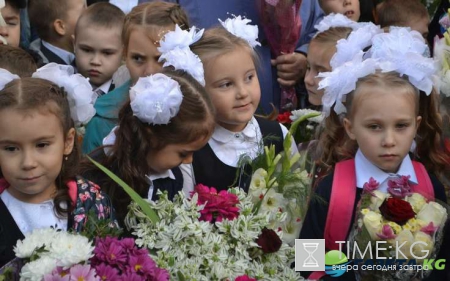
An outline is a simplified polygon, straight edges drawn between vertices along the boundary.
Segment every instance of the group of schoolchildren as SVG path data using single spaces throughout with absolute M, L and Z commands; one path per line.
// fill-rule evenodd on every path
M 109 219 L 112 227 L 122 227 L 131 199 L 124 190 L 81 154 L 87 154 L 108 168 L 132 187 L 142 197 L 157 201 L 157 191 L 166 191 L 171 199 L 180 191 L 188 194 L 200 183 L 223 191 L 236 184 L 248 191 L 251 177 L 240 172 L 239 161 L 244 154 L 253 159 L 261 152 L 261 143 L 274 145 L 278 153 L 288 132 L 285 126 L 255 114 L 260 105 L 261 91 L 258 75 L 257 41 L 220 25 L 204 30 L 191 28 L 187 15 L 179 5 L 165 2 L 151 2 L 137 5 L 127 14 L 110 3 L 97 3 L 87 7 L 84 0 L 49 1 L 45 0 L 29 0 L 27 9 L 29 20 L 40 38 L 31 44 L 29 53 L 18 48 L 20 35 L 13 24 L 20 22 L 19 9 L 24 8 L 21 1 L 6 0 L 6 6 L 0 10 L 6 25 L 1 27 L 0 67 L 0 267 L 14 257 L 13 245 L 33 229 L 54 226 L 60 229 L 80 231 L 90 210 L 94 210 L 100 219 Z M 365 183 L 372 177 L 385 189 L 389 180 L 407 175 L 418 190 L 430 183 L 435 198 L 446 203 L 446 191 L 440 180 L 448 170 L 450 155 L 442 144 L 442 122 L 439 111 L 439 95 L 433 84 L 433 63 L 426 40 L 429 18 L 426 8 L 417 0 L 386 0 L 377 6 L 375 13 L 378 26 L 371 23 L 359 23 L 359 0 L 318 0 L 327 16 L 317 26 L 317 33 L 310 42 L 307 56 L 308 68 L 304 79 L 310 104 L 321 107 L 326 117 L 319 130 L 313 153 L 318 168 L 314 171 L 314 191 L 323 200 L 311 200 L 299 239 L 346 239 Z M 73 89 L 62 88 L 55 74 L 45 77 L 35 74 L 39 66 L 54 63 L 70 66 L 89 81 L 95 94 L 95 114 L 85 126 L 84 136 L 80 144 L 73 116 L 73 103 L 66 98 Z M 332 236 L 329 221 L 338 219 L 335 213 L 349 206 L 353 215 L 343 222 L 343 237 Z M 439 255 L 446 255 L 449 243 L 445 238 Z M 352 189 L 343 188 L 344 178 L 351 178 Z M 353 280 L 355 276 L 347 273 L 342 280 Z M 330 211 L 330 205 L 339 206 Z

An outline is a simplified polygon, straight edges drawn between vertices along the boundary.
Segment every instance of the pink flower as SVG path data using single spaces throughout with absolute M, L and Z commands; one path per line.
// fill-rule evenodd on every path
M 153 276 L 155 271 L 156 265 L 156 263 L 147 255 L 140 255 L 138 256 L 130 256 L 129 259 L 129 266 L 130 272 L 134 272 L 141 275 L 149 276 Z
M 96 275 L 96 271 L 89 265 L 82 265 L 78 264 L 70 268 L 70 281 L 93 281 L 97 280 L 100 281 L 100 280 Z
M 86 200 L 91 198 L 90 194 L 87 192 L 83 193 L 85 194 L 80 194 L 79 197 L 82 202 L 85 202 Z
M 370 177 L 369 182 L 366 182 L 363 186 L 363 190 L 366 192 L 371 193 L 369 194 L 373 195 L 373 191 L 377 190 L 379 188 L 379 184 L 374 178 Z
M 392 228 L 388 225 L 384 225 L 381 233 L 377 233 L 377 236 L 382 239 L 384 240 L 393 239 L 396 237 Z
M 241 275 L 243 276 L 239 276 L 234 280 L 237 281 L 257 281 L 257 280 L 246 275 Z
M 433 233 L 437 231 L 439 227 L 438 226 L 434 226 L 433 222 L 431 222 L 426 226 L 421 228 L 420 231 L 421 231 L 431 236 L 433 235 Z
M 409 181 L 410 176 L 401 176 L 401 178 L 388 181 L 388 191 L 393 197 L 401 199 L 406 197 L 406 196 L 411 194 L 411 189 Z
M 118 270 L 110 266 L 103 263 L 95 267 L 98 277 L 103 281 L 121 281 L 119 277 L 119 273 Z
M 208 221 L 211 222 L 216 221 L 220 222 L 225 218 L 231 220 L 235 219 L 239 214 L 239 208 L 235 206 L 239 203 L 238 197 L 236 195 L 224 190 L 217 193 L 217 190 L 213 187 L 209 188 L 201 184 L 200 184 L 195 187 L 195 191 L 198 195 L 198 205 L 202 205 L 206 204 L 203 210 L 200 211 L 201 215 L 200 220 Z

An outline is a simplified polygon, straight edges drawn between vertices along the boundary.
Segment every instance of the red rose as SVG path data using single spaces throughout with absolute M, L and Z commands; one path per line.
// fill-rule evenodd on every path
M 264 228 L 259 236 L 256 241 L 256 242 L 261 248 L 264 253 L 272 253 L 277 252 L 280 248 L 282 244 L 281 240 L 274 230 L 270 229 Z
M 409 203 L 401 199 L 395 198 L 387 198 L 382 204 L 379 208 L 380 212 L 385 219 L 392 221 L 400 225 L 404 225 L 408 220 L 415 217 L 415 213 Z
M 291 114 L 290 112 L 285 112 L 283 113 L 278 115 L 277 120 L 279 123 L 286 124 L 291 124 L 292 122 L 290 118 Z

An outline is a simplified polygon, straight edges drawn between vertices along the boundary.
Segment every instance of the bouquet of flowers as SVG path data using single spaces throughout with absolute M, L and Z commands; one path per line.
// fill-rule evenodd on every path
M 313 120 L 320 123 L 321 113 L 310 110 L 299 110 L 289 113 L 289 120 L 294 121 L 290 125 L 290 131 L 286 136 L 283 143 L 283 151 L 276 155 L 274 147 L 264 147 L 264 152 L 256 158 L 250 163 L 253 173 L 249 189 L 249 194 L 256 207 L 255 212 L 264 213 L 268 217 L 271 229 L 279 230 L 283 231 L 283 242 L 293 245 L 300 232 L 310 193 L 312 180 L 309 172 L 306 154 L 301 155 L 297 152 L 293 153 L 292 148 L 292 135 L 296 135 L 302 125 L 306 123 L 305 120 Z M 276 219 L 278 215 L 285 215 L 286 217 L 281 223 Z
M 259 2 L 260 20 L 271 50 L 274 57 L 284 54 L 293 53 L 300 37 L 301 26 L 300 11 L 301 0 L 260 0 Z M 282 88 L 281 99 L 281 108 L 286 109 L 295 107 L 297 103 L 295 90 L 293 86 L 289 88 Z
M 127 217 L 126 224 L 134 230 L 133 234 L 137 236 L 136 242 L 138 246 L 148 248 L 157 264 L 162 267 L 170 270 L 171 277 L 175 280 L 253 280 L 249 277 L 259 280 L 303 280 L 290 266 L 294 256 L 294 249 L 285 244 L 280 240 L 281 232 L 276 232 L 268 229 L 268 220 L 265 214 L 254 214 L 254 204 L 244 191 L 236 188 L 226 191 L 217 192 L 214 188 L 198 185 L 189 199 L 181 191 L 172 202 L 167 198 L 167 194 L 160 194 L 160 199 L 156 202 L 151 201 L 146 203 L 157 213 L 159 219 L 154 221 L 145 214 L 139 204 L 133 202 L 130 206 L 130 212 Z M 282 220 L 284 216 L 278 216 L 278 220 Z
M 419 193 L 413 192 L 409 183 L 409 176 L 403 176 L 398 179 L 388 181 L 387 194 L 379 191 L 379 183 L 372 178 L 364 185 L 357 222 L 350 236 L 350 249 L 356 244 L 361 248 L 369 244 L 375 248 L 375 241 L 386 241 L 386 246 L 382 246 L 382 256 L 389 259 L 394 258 L 407 260 L 415 259 L 417 263 L 422 263 L 424 259 L 434 258 L 443 240 L 443 229 L 448 216 L 447 208 L 437 202 L 429 200 Z M 384 280 L 404 280 L 415 277 L 422 278 L 426 277 L 431 271 L 426 269 L 422 271 L 402 269 L 403 270 L 370 272 L 371 276 L 376 278 L 380 277 Z M 361 260 L 366 260 L 366 256 L 358 256 Z
M 40 281 L 73 280 L 95 281 L 106 280 L 169 280 L 169 276 L 166 270 L 158 268 L 146 249 L 139 249 L 135 246 L 134 239 L 129 238 L 121 240 L 112 237 L 96 238 L 95 244 L 85 236 L 57 230 L 52 228 L 35 230 L 26 236 L 24 240 L 18 242 L 14 249 L 17 259 L 6 265 L 0 275 L 0 280 L 20 280 Z

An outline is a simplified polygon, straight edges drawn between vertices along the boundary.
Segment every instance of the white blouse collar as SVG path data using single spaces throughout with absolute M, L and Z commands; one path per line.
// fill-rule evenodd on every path
M 383 171 L 373 164 L 364 156 L 362 152 L 358 148 L 355 158 L 356 182 L 358 188 L 363 188 L 364 184 L 368 182 L 371 177 L 381 184 L 386 181 L 389 177 L 402 176 L 410 176 L 410 182 L 416 184 L 418 183 L 417 179 L 411 159 L 408 155 L 404 158 L 397 173 L 387 173 Z
M 252 118 L 241 132 L 233 132 L 226 129 L 219 125 L 216 125 L 215 129 L 211 138 L 218 142 L 223 143 L 227 143 L 231 141 L 241 137 L 241 136 L 247 141 L 256 141 L 257 139 L 257 133 L 259 130 L 259 126 L 254 124 L 258 123 L 257 122 L 256 120 L 253 116 Z

